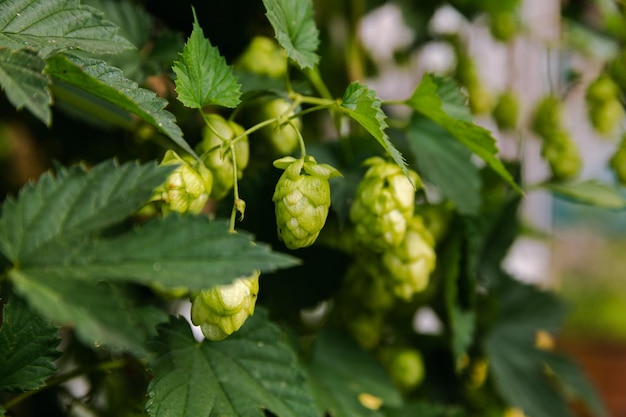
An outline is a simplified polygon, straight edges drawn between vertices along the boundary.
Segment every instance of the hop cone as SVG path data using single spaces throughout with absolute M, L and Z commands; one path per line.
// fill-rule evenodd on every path
M 225 120 L 222 116 L 215 114 L 209 114 L 207 118 L 209 125 L 205 126 L 203 133 L 203 139 L 198 145 L 196 151 L 200 153 L 203 161 L 213 174 L 213 187 L 211 191 L 210 197 L 217 200 L 223 199 L 233 186 L 234 182 L 233 172 L 234 168 L 232 153 L 230 147 L 230 141 L 244 132 L 244 128 L 234 122 Z M 240 178 L 248 163 L 249 157 L 249 150 L 248 137 L 236 141 L 233 147 L 235 152 L 235 161 L 237 165 L 237 176 Z
M 211 193 L 213 178 L 211 172 L 202 164 L 192 164 L 182 158 L 173 151 L 168 150 L 165 155 L 161 163 L 163 165 L 169 165 L 178 164 L 179 166 L 176 170 L 169 175 L 164 184 L 155 190 L 155 195 L 152 200 L 163 201 L 163 212 L 173 211 L 184 213 L 188 212 L 197 214 L 201 212 Z
M 382 257 L 383 263 L 392 277 L 391 286 L 396 296 L 408 302 L 414 295 L 422 291 L 427 287 L 430 275 L 435 266 L 436 258 L 434 247 L 434 240 L 431 234 L 425 227 L 421 217 L 417 216 L 410 221 L 404 238 L 400 245 L 385 252 Z
M 615 152 L 611 158 L 609 162 L 611 168 L 620 184 L 625 185 L 626 183 L 626 134 L 622 139 L 620 143 Z
M 366 164 L 371 165 L 357 188 L 355 199 L 350 210 L 350 218 L 355 226 L 355 237 L 358 242 L 377 252 L 381 252 L 389 248 L 398 246 L 404 237 L 408 220 L 412 217 L 414 210 L 415 189 L 398 165 L 384 160 L 378 157 L 367 159 Z M 415 172 L 409 171 L 414 183 L 418 184 L 419 178 Z
M 395 386 L 403 393 L 407 393 L 418 387 L 424 379 L 425 373 L 423 359 L 421 353 L 416 349 L 409 347 L 395 346 L 393 347 L 384 348 L 379 351 L 379 356 L 391 379 Z
M 552 137 L 544 139 L 541 152 L 544 159 L 548 162 L 554 178 L 558 180 L 565 180 L 576 176 L 580 171 L 582 164 L 582 159 L 576 143 L 572 139 L 566 131 L 557 131 Z
M 382 312 L 390 310 L 393 306 L 395 302 L 395 297 L 389 285 L 390 278 L 387 272 L 380 263 L 379 257 L 365 256 L 361 256 L 348 269 L 344 278 L 345 282 L 340 297 L 349 302 L 355 302 L 372 311 L 378 311 Z
M 192 297 L 191 318 L 193 324 L 199 326 L 202 332 L 207 339 L 215 341 L 224 339 L 231 334 L 240 329 L 248 317 L 253 315 L 259 288 L 258 278 L 261 272 L 257 271 L 250 276 L 237 279 L 232 284 L 219 286 L 200 291 Z
M 327 179 L 341 175 L 335 168 L 326 164 L 318 164 L 313 157 L 308 156 L 297 160 L 291 157 L 282 158 L 274 162 L 275 167 L 285 170 L 277 182 L 273 198 L 275 209 L 278 236 L 289 249 L 303 248 L 313 244 L 325 223 L 330 205 L 330 187 Z
M 238 70 L 249 72 L 263 76 L 273 78 L 281 78 L 286 74 L 287 68 L 287 56 L 286 51 L 279 46 L 273 39 L 263 36 L 255 36 L 247 47 L 237 60 L 235 65 Z

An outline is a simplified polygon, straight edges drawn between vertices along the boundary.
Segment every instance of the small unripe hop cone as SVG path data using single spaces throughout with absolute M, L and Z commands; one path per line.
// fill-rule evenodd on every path
M 376 252 L 382 252 L 390 248 L 398 246 L 403 240 L 409 219 L 413 217 L 414 209 L 415 191 L 414 187 L 398 165 L 378 157 L 368 158 L 365 163 L 370 166 L 364 177 L 357 188 L 355 199 L 350 210 L 350 218 L 355 226 L 355 237 L 357 242 Z M 411 180 L 417 185 L 421 184 L 418 175 L 414 171 L 408 170 Z
M 285 170 L 277 182 L 273 198 L 275 209 L 278 236 L 289 249 L 296 249 L 306 247 L 314 243 L 325 223 L 330 205 L 330 187 L 327 179 L 341 175 L 336 169 L 327 164 L 318 164 L 312 156 L 301 158 L 285 157 L 274 161 L 274 166 Z
M 168 150 L 162 160 L 161 165 L 180 165 L 169 175 L 164 184 L 156 189 L 152 201 L 160 201 L 162 211 L 166 214 L 171 211 L 182 213 L 190 213 L 197 214 L 201 212 L 205 205 L 211 192 L 213 181 L 212 173 L 201 163 L 193 163 L 182 158 L 172 150 Z
M 233 155 L 230 149 L 231 144 L 231 140 L 243 134 L 244 130 L 242 126 L 230 120 L 226 120 L 221 116 L 217 114 L 211 114 L 206 117 L 209 124 L 203 129 L 203 139 L 197 146 L 196 151 L 201 154 L 201 158 L 213 175 L 213 185 L 210 196 L 212 199 L 219 200 L 225 197 L 232 188 L 234 184 L 233 169 Z M 232 145 L 235 153 L 235 160 L 237 167 L 237 177 L 241 178 L 243 171 L 247 166 L 249 161 L 249 146 L 247 136 L 244 136 Z
M 231 334 L 240 329 L 249 316 L 253 315 L 259 288 L 259 271 L 255 271 L 251 276 L 239 278 L 231 284 L 218 286 L 198 292 L 192 296 L 191 319 L 193 324 L 200 327 L 202 332 L 207 339 L 215 341 L 223 340 Z

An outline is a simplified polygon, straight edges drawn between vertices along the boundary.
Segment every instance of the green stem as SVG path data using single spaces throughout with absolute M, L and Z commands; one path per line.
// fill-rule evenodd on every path
M 293 129 L 296 131 L 298 138 L 300 146 L 301 154 L 301 158 L 305 158 L 306 156 L 306 148 L 304 140 L 302 135 L 301 132 L 292 125 Z
M 60 375 L 54 378 L 50 379 L 46 385 L 38 389 L 25 392 L 19 395 L 2 405 L 3 410 L 7 410 L 17 405 L 32 396 L 42 391 L 59 385 L 84 374 L 89 374 L 95 372 L 103 372 L 123 368 L 127 363 L 123 360 L 105 362 L 89 367 L 76 369 L 65 374 Z
M 237 164 L 235 147 L 232 140 L 230 144 L 230 149 L 232 161 L 233 171 L 233 188 L 234 200 L 230 218 L 229 232 L 234 233 L 235 231 L 236 215 L 238 211 L 238 206 L 240 200 L 239 196 L 238 185 Z M 242 217 L 243 219 L 243 212 Z
M 321 77 L 317 68 L 315 69 L 308 69 L 304 71 L 306 76 L 313 85 L 320 95 L 323 98 L 327 100 L 332 100 L 334 101 L 333 97 L 328 88 Z

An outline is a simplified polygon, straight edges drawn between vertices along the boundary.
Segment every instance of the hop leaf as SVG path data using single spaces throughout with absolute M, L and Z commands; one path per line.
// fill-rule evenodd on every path
M 207 339 L 215 341 L 222 340 L 231 334 L 240 329 L 249 316 L 253 315 L 259 288 L 258 279 L 261 271 L 255 271 L 251 276 L 239 278 L 229 285 L 223 285 L 200 291 L 192 298 L 191 319 L 194 325 L 200 326 L 202 332 Z
M 436 258 L 434 247 L 434 240 L 431 233 L 425 228 L 422 217 L 416 216 L 409 221 L 405 236 L 400 245 L 385 252 L 382 257 L 383 263 L 391 275 L 392 279 L 392 287 L 396 296 L 408 301 L 416 294 L 424 290 L 428 286 L 429 277 L 435 266 Z
M 396 164 L 388 162 L 378 157 L 374 157 L 365 161 L 370 167 L 357 188 L 355 199 L 350 211 L 350 219 L 355 225 L 355 236 L 358 242 L 377 252 L 382 252 L 387 249 L 399 245 L 404 237 L 408 220 L 413 216 L 415 192 L 410 180 L 403 173 L 402 169 Z M 409 175 L 414 183 L 419 184 L 419 176 L 413 171 L 409 170 Z
M 286 169 L 277 182 L 273 198 L 275 208 L 278 236 L 288 248 L 293 249 L 307 247 L 314 243 L 325 223 L 330 205 L 330 187 L 328 182 L 329 178 L 341 175 L 335 168 L 326 164 L 318 164 L 313 157 L 309 156 L 297 160 L 291 157 L 282 158 L 274 162 L 275 167 Z

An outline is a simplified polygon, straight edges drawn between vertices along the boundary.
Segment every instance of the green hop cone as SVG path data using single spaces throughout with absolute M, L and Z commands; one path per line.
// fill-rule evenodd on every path
M 510 11 L 498 11 L 500 12 L 495 12 L 490 16 L 489 25 L 490 32 L 495 40 L 503 42 L 509 42 L 514 38 L 518 31 L 519 24 L 516 15 Z
M 270 154 L 275 157 L 279 157 L 293 154 L 297 149 L 299 145 L 299 134 L 297 130 L 301 129 L 301 122 L 299 118 L 288 119 L 295 114 L 291 107 L 291 103 L 283 98 L 273 98 L 262 102 L 254 114 L 253 121 L 254 124 L 270 119 L 278 118 L 290 121 L 281 123 L 280 120 L 259 130 L 258 134 L 264 141 L 270 149 Z
M 280 78 L 286 75 L 287 69 L 287 53 L 273 39 L 262 36 L 255 36 L 248 46 L 235 62 L 235 68 L 239 70 L 244 71 L 271 78 Z
M 348 330 L 363 349 L 370 350 L 376 348 L 381 341 L 384 324 L 384 313 L 377 311 L 371 311 L 364 309 L 356 311 L 350 311 L 346 310 L 343 315 L 344 322 Z
M 585 97 L 591 123 L 595 130 L 602 135 L 610 135 L 619 125 L 624 119 L 625 114 L 624 109 L 619 99 L 619 86 L 606 74 L 602 74 L 588 86 Z
M 274 201 L 278 236 L 289 249 L 296 249 L 306 247 L 314 243 L 325 223 L 330 205 L 330 187 L 327 179 L 341 175 L 336 169 L 327 164 L 318 164 L 312 156 L 301 158 L 285 157 L 274 161 L 274 166 L 285 170 L 277 182 L 272 200 Z
M 399 246 L 387 250 L 382 256 L 382 261 L 391 277 L 391 287 L 395 295 L 403 300 L 408 301 L 416 294 L 425 290 L 428 284 L 430 275 L 436 265 L 436 257 L 433 237 L 424 225 L 423 218 L 416 216 L 410 220 L 403 240 Z
M 381 252 L 392 247 L 398 246 L 403 240 L 408 220 L 413 216 L 414 209 L 415 191 L 414 187 L 398 165 L 378 157 L 374 157 L 364 161 L 370 167 L 357 187 L 355 198 L 349 214 L 354 227 L 355 238 L 358 243 L 376 252 Z M 409 174 L 414 184 L 421 185 L 419 177 L 414 171 L 409 170 Z
M 425 374 L 425 370 L 422 355 L 418 350 L 410 347 L 391 347 L 381 349 L 378 354 L 383 365 L 387 371 L 394 385 L 403 393 L 407 393 L 418 387 L 423 381 Z
M 626 135 L 624 135 L 609 162 L 610 167 L 614 173 L 619 183 L 626 186 Z
M 244 133 L 243 127 L 232 121 L 226 120 L 221 116 L 217 114 L 211 114 L 206 117 L 209 125 L 205 126 L 203 132 L 203 139 L 198 145 L 196 149 L 204 163 L 213 174 L 213 187 L 211 191 L 210 197 L 214 199 L 219 200 L 226 196 L 228 192 L 232 189 L 234 182 L 233 172 L 234 168 L 230 141 Z M 248 164 L 249 158 L 249 147 L 247 135 L 235 142 L 233 148 L 235 155 L 235 160 L 237 167 L 237 177 L 240 178 Z
M 202 290 L 192 296 L 191 319 L 193 324 L 200 327 L 202 332 L 207 339 L 215 341 L 222 340 L 231 334 L 240 329 L 249 316 L 253 315 L 256 301 L 259 290 L 259 279 L 260 271 L 256 271 L 250 276 L 236 279 L 232 284 L 217 286 L 206 290 Z
M 499 96 L 496 104 L 492 112 L 492 115 L 499 129 L 504 130 L 513 130 L 517 127 L 519 111 L 519 102 L 517 97 L 512 91 L 505 91 Z
M 371 311 L 377 311 L 384 312 L 389 310 L 394 306 L 395 298 L 389 286 L 389 274 L 384 270 L 378 256 L 363 256 L 358 258 L 348 269 L 345 274 L 343 287 L 340 295 L 347 300 L 358 303 Z
M 572 139 L 566 131 L 562 130 L 554 133 L 551 137 L 544 139 L 542 145 L 541 154 L 548 163 L 552 172 L 553 178 L 560 181 L 570 179 L 578 175 L 581 169 L 583 161 L 576 143 Z
M 162 209 L 164 213 L 171 211 L 182 213 L 187 212 L 197 214 L 201 212 L 205 205 L 211 192 L 213 180 L 212 173 L 203 164 L 181 158 L 177 153 L 169 149 L 164 156 L 161 165 L 180 165 L 168 177 L 163 185 L 159 187 L 155 190 L 155 194 L 152 200 L 162 202 Z
M 556 135 L 562 130 L 562 106 L 560 100 L 555 96 L 549 95 L 542 98 L 535 107 L 532 118 L 531 125 L 532 131 L 542 138 L 547 139 Z
M 625 114 L 624 109 L 621 103 L 618 99 L 614 99 L 601 103 L 588 103 L 589 118 L 595 130 L 602 135 L 611 135 L 618 127 L 624 119 Z

